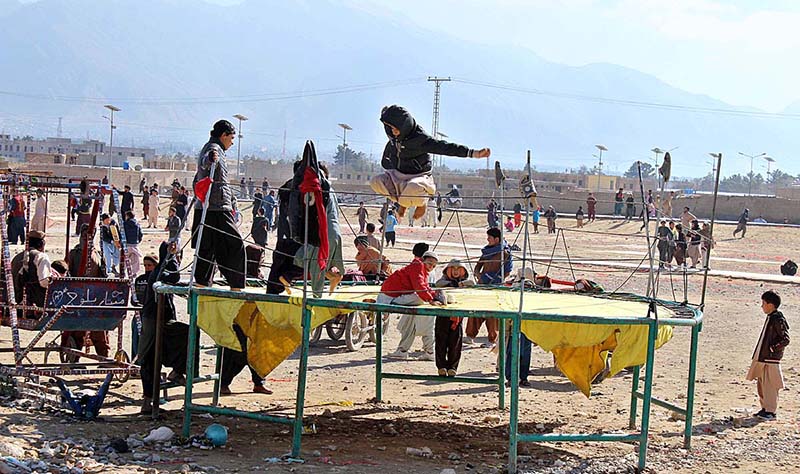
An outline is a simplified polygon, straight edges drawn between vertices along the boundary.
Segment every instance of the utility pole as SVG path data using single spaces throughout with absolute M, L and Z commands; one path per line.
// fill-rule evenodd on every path
M 346 159 L 347 149 L 346 134 L 348 130 L 352 130 L 352 127 L 345 123 L 339 123 L 338 126 L 342 128 L 343 132 L 343 146 L 342 151 L 343 155 L 342 162 L 342 169 L 345 174 L 346 172 Z
M 607 147 L 601 144 L 598 144 L 594 146 L 599 150 L 598 163 L 598 173 L 597 192 L 599 192 L 601 187 L 600 181 L 601 181 L 603 161 L 602 163 L 602 155 L 603 151 L 608 151 Z
M 281 156 L 281 160 L 284 160 L 285 158 L 286 146 L 286 129 L 284 129 L 283 138 L 283 144 Z
M 238 131 L 239 134 L 237 142 L 237 169 L 236 176 L 238 180 L 241 176 L 241 143 L 243 138 L 242 127 L 242 122 L 248 120 L 248 117 L 241 114 L 234 114 L 233 117 L 238 119 L 239 124 Z M 241 193 L 244 194 L 244 192 L 240 190 Z
M 107 117 L 110 123 L 110 141 L 108 151 L 109 160 L 108 165 L 108 183 L 111 184 L 112 174 L 113 150 L 113 138 L 114 130 L 116 127 L 114 124 L 114 112 L 120 111 L 121 109 L 112 105 L 104 105 L 104 107 L 110 111 L 110 118 Z
M 433 119 L 431 135 L 436 138 L 439 126 L 440 100 L 441 82 L 451 82 L 451 77 L 444 77 L 430 76 L 426 79 L 430 82 L 434 82 L 435 86 L 434 92 L 433 115 Z M 440 156 L 440 162 L 439 164 L 440 168 L 444 168 L 444 158 Z M 436 162 L 436 157 L 434 157 L 434 165 Z M 441 176 L 440 172 L 437 176 Z

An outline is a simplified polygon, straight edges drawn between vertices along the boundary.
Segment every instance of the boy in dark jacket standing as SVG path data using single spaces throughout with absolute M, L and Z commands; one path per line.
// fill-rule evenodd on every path
M 382 109 L 380 120 L 383 124 L 389 140 L 384 150 L 381 164 L 386 172 L 376 175 L 369 184 L 374 191 L 399 204 L 398 216 L 403 218 L 406 208 L 416 207 L 413 219 L 419 219 L 425 214 L 429 197 L 436 195 L 436 189 L 432 175 L 432 162 L 430 154 L 462 157 L 481 158 L 489 157 L 491 152 L 488 148 L 474 150 L 462 145 L 442 141 L 428 135 L 405 108 L 397 105 L 390 105 Z
M 778 309 L 781 303 L 781 297 L 775 292 L 771 290 L 762 293 L 762 310 L 767 316 L 762 332 L 753 355 L 752 363 L 745 380 L 756 380 L 760 403 L 762 408 L 755 416 L 765 420 L 775 420 L 779 393 L 784 386 L 780 364 L 785 348 L 790 342 L 788 325 L 784 316 Z

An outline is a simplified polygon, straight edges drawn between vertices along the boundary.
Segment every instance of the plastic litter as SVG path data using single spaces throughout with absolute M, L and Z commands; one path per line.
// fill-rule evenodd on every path
M 165 442 L 171 440 L 175 434 L 173 430 L 165 426 L 163 426 L 156 429 L 152 430 L 148 436 L 144 438 L 144 443 L 152 443 Z

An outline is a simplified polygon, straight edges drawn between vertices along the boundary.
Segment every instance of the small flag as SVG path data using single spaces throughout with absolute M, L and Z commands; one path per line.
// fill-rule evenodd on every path
M 205 204 L 206 197 L 212 185 L 212 181 L 210 177 L 206 177 L 196 182 L 194 186 L 194 190 L 195 196 L 199 199 L 202 204 Z

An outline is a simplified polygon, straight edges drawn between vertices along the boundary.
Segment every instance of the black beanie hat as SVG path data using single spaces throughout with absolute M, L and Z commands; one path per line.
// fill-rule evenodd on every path
M 228 121 L 223 119 L 218 121 L 214 124 L 213 128 L 210 133 L 210 136 L 214 138 L 218 138 L 227 133 L 235 133 L 235 128 L 232 123 Z

